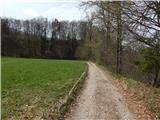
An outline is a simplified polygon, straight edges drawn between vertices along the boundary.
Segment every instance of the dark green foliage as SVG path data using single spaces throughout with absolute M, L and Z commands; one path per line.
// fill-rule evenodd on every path
M 83 38 L 84 40 L 84 33 L 86 28 L 84 29 L 85 24 L 81 24 L 81 22 L 84 23 L 86 22 L 78 21 L 79 22 L 74 21 L 70 22 L 66 21 L 60 21 L 59 23 L 57 19 L 51 23 L 47 19 L 43 18 L 36 18 L 29 20 L 18 20 L 10 18 L 4 18 L 1 20 L 2 26 L 2 55 L 5 56 L 25 57 L 36 58 L 46 58 L 67 59 L 76 59 L 75 51 L 79 45 L 78 38 L 80 39 Z
M 144 68 L 142 68 L 144 72 L 150 72 L 158 68 L 160 69 L 160 52 L 155 49 L 151 48 L 147 48 L 143 50 L 144 58 L 143 63 L 142 61 L 143 67 Z
M 160 52 L 159 50 L 154 48 L 148 47 L 149 48 L 145 48 L 140 52 L 142 53 L 144 57 L 142 59 L 138 60 L 137 59 L 134 63 L 139 66 L 140 69 L 144 72 L 155 74 L 154 75 L 153 85 L 155 85 L 158 81 L 159 83 L 158 79 L 159 79 L 160 63 Z

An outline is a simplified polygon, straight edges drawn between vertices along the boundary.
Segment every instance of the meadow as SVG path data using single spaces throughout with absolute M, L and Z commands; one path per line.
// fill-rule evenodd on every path
M 34 116 L 39 116 L 39 114 L 47 114 L 53 107 L 56 102 L 60 99 L 65 97 L 66 96 L 73 85 L 83 72 L 84 71 L 86 67 L 86 63 L 83 61 L 61 60 L 56 60 L 36 59 L 14 58 L 12 58 L 2 57 L 1 62 L 1 72 L 2 70 L 1 77 L 1 85 L 2 101 L 1 99 L 2 106 L 1 110 L 2 114 L 2 118 L 6 119 L 11 118 L 15 118 L 19 116 L 23 116 L 24 118 L 29 116 L 31 117 L 27 119 L 30 119 Z M 54 113 L 53 110 L 52 113 Z

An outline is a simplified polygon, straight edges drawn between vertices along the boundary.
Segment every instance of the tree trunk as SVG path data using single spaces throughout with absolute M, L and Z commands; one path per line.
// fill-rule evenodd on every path
M 105 48 L 104 51 L 105 49 L 106 62 L 107 66 L 109 64 L 108 60 L 109 54 L 108 56 L 109 49 L 109 45 L 111 37 L 110 36 L 110 25 L 111 27 L 110 22 L 110 13 L 108 13 L 107 18 L 108 18 L 107 23 L 107 32 L 105 38 L 105 42 L 106 40 L 105 44 Z
M 121 3 L 120 0 L 117 4 L 117 8 L 118 6 L 117 11 L 117 73 L 121 74 L 122 70 L 122 25 L 121 10 Z
M 155 72 L 155 76 L 152 82 L 152 86 L 157 87 L 159 86 L 159 82 L 158 84 L 159 80 L 158 82 L 159 76 L 159 70 L 158 68 Z

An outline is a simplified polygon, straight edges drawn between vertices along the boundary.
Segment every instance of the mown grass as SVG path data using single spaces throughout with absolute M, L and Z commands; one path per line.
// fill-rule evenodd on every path
M 119 80 L 122 84 L 123 88 L 131 93 L 132 93 L 137 96 L 138 101 L 139 100 L 142 100 L 143 101 L 145 106 L 151 111 L 157 115 L 158 119 L 160 119 L 160 88 L 156 88 L 151 86 L 151 85 L 147 83 L 143 83 L 139 81 L 137 81 L 133 79 L 124 77 L 120 75 L 114 74 L 113 74 L 116 80 Z
M 47 116 L 48 113 L 57 101 L 62 98 L 65 97 L 73 85 L 80 76 L 85 69 L 87 64 L 83 61 L 60 60 L 53 60 L 37 59 L 33 59 L 11 58 L 2 58 L 1 64 L 2 68 L 2 77 L 1 81 L 2 87 L 2 118 L 6 119 L 10 117 L 27 116 L 29 120 L 30 119 L 35 116 L 39 116 L 39 114 L 43 113 L 43 116 Z M 49 112 L 54 113 L 54 110 Z

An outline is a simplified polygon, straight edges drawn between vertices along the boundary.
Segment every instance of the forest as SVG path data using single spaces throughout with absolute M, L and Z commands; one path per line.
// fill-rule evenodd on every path
M 86 19 L 79 21 L 66 21 L 68 20 L 59 21 L 58 19 L 54 19 L 51 21 L 46 18 L 41 17 L 25 20 L 16 19 L 12 18 L 1 18 L 1 45 L 1 52 L 2 56 L 9 56 L 31 58 L 65 59 L 73 59 L 90 60 L 108 67 L 111 70 L 119 74 L 152 84 L 154 86 L 159 86 L 160 80 L 160 11 L 160 1 L 100 1 L 86 1 L 88 2 L 83 2 L 79 5 L 85 9 Z

